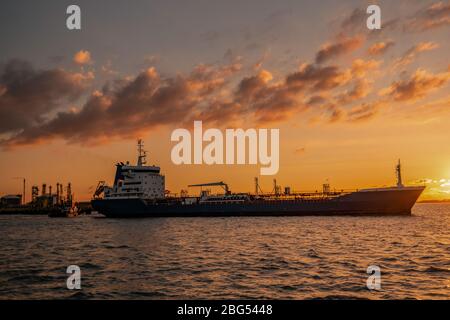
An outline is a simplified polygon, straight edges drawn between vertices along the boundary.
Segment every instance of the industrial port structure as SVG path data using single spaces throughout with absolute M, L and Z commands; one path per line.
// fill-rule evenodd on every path
M 26 203 L 25 193 L 26 187 L 26 180 L 23 178 L 23 193 L 15 195 L 6 195 L 0 198 L 0 214 L 24 214 L 47 215 L 54 217 L 76 215 L 76 207 L 74 201 L 74 197 L 71 183 L 68 183 L 65 189 L 62 183 L 57 183 L 56 190 L 53 190 L 52 186 L 44 183 L 40 190 L 37 185 L 33 185 L 31 189 L 31 202 Z

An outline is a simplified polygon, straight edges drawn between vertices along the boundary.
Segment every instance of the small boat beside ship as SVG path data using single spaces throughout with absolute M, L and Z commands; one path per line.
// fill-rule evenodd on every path
M 68 207 L 59 207 L 58 210 L 56 210 L 49 212 L 48 216 L 52 218 L 69 218 L 78 216 L 78 211 L 76 207 L 70 207 L 66 206 Z
M 340 191 L 332 191 L 328 184 L 323 185 L 323 192 L 291 192 L 290 188 L 285 188 L 284 193 L 275 183 L 273 194 L 259 194 L 257 182 L 255 193 L 232 193 L 226 183 L 218 182 L 192 185 L 189 187 L 200 187 L 221 186 L 224 190 L 224 194 L 211 194 L 209 190 L 202 190 L 199 196 L 189 196 L 185 190 L 178 196 L 172 196 L 165 191 L 165 176 L 161 174 L 159 166 L 146 166 L 146 155 L 141 139 L 138 143 L 138 159 L 136 165 L 121 162 L 116 165 L 116 172 L 113 185 L 109 186 L 103 181 L 99 182 L 91 204 L 93 209 L 107 217 L 118 218 L 163 217 L 212 217 L 235 216 L 271 216 L 342 215 L 411 215 L 411 209 L 425 188 L 424 186 L 404 186 L 402 182 L 400 161 L 396 167 L 397 185 L 392 187 L 364 189 L 350 192 Z

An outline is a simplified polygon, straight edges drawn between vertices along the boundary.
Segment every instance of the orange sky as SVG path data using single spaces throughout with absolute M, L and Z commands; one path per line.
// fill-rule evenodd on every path
M 306 17 L 301 4 L 292 4 L 290 12 L 271 5 L 246 18 L 237 14 L 235 28 L 212 21 L 201 28 L 218 32 L 212 43 L 200 37 L 189 46 L 178 44 L 168 28 L 166 40 L 180 56 L 165 56 L 162 42 L 151 48 L 142 48 L 139 42 L 125 44 L 124 35 L 115 34 L 118 40 L 109 47 L 102 42 L 96 43 L 86 31 L 72 42 L 60 62 L 42 63 L 45 56 L 57 56 L 60 39 L 56 37 L 51 44 L 52 52 L 43 52 L 33 45 L 34 57 L 26 57 L 20 47 L 1 56 L 3 63 L 0 69 L 0 174 L 3 178 L 0 184 L 0 194 L 21 193 L 21 181 L 13 177 L 26 177 L 28 200 L 32 185 L 72 182 L 76 199 L 89 200 L 98 180 L 112 182 L 116 161 L 136 161 L 136 138 L 143 137 L 149 154 L 149 164 L 159 164 L 166 177 L 166 188 L 177 193 L 189 184 L 225 180 L 233 191 L 254 191 L 253 178 L 259 174 L 259 165 L 189 165 L 175 166 L 170 159 L 172 130 L 182 127 L 192 130 L 193 120 L 203 120 L 205 128 L 280 128 L 280 169 L 277 175 L 260 177 L 262 191 L 271 191 L 273 177 L 282 186 L 290 186 L 295 190 L 317 190 L 326 181 L 339 190 L 395 184 L 394 167 L 398 158 L 402 159 L 404 183 L 428 185 L 422 199 L 450 199 L 450 62 L 449 58 L 450 4 L 445 1 L 426 1 L 407 6 L 403 0 L 395 4 L 379 1 L 384 13 L 384 29 L 373 34 L 365 28 L 364 0 L 357 5 L 352 0 L 335 8 L 314 8 L 313 2 L 304 1 L 303 5 L 311 9 L 311 17 Z M 195 17 L 185 17 L 187 37 L 195 33 Z M 241 38 L 245 26 L 257 26 L 248 37 Z M 303 19 L 313 25 L 308 28 L 298 25 Z M 125 46 L 129 47 L 130 53 L 116 54 Z M 291 41 L 299 33 L 305 36 L 298 41 Z M 233 7 L 222 15 L 233 15 Z M 132 58 L 133 66 L 124 66 Z M 16 62 L 19 57 L 28 63 Z

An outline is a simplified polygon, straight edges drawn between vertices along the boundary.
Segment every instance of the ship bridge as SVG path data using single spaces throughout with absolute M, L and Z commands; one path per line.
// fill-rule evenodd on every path
M 114 182 L 112 187 L 102 186 L 105 199 L 112 198 L 132 198 L 155 199 L 161 199 L 165 197 L 165 177 L 160 174 L 160 167 L 156 166 L 146 166 L 146 160 L 147 152 L 144 150 L 143 141 L 139 139 L 138 144 L 138 157 L 136 165 L 132 165 L 128 163 L 123 163 L 123 162 L 116 164 L 116 172 Z

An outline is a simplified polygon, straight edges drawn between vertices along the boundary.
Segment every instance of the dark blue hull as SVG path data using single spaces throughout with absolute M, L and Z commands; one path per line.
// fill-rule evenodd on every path
M 411 215 L 411 209 L 422 192 L 423 187 L 411 187 L 409 188 L 375 189 L 368 192 L 364 191 L 356 192 L 333 198 L 316 199 L 276 200 L 256 200 L 240 203 L 228 203 L 214 204 L 210 203 L 184 204 L 179 201 L 162 201 L 156 202 L 151 200 L 137 199 L 98 199 L 92 200 L 92 208 L 107 217 L 122 218 L 151 217 L 213 217 L 236 216 L 296 216 L 319 215 Z

